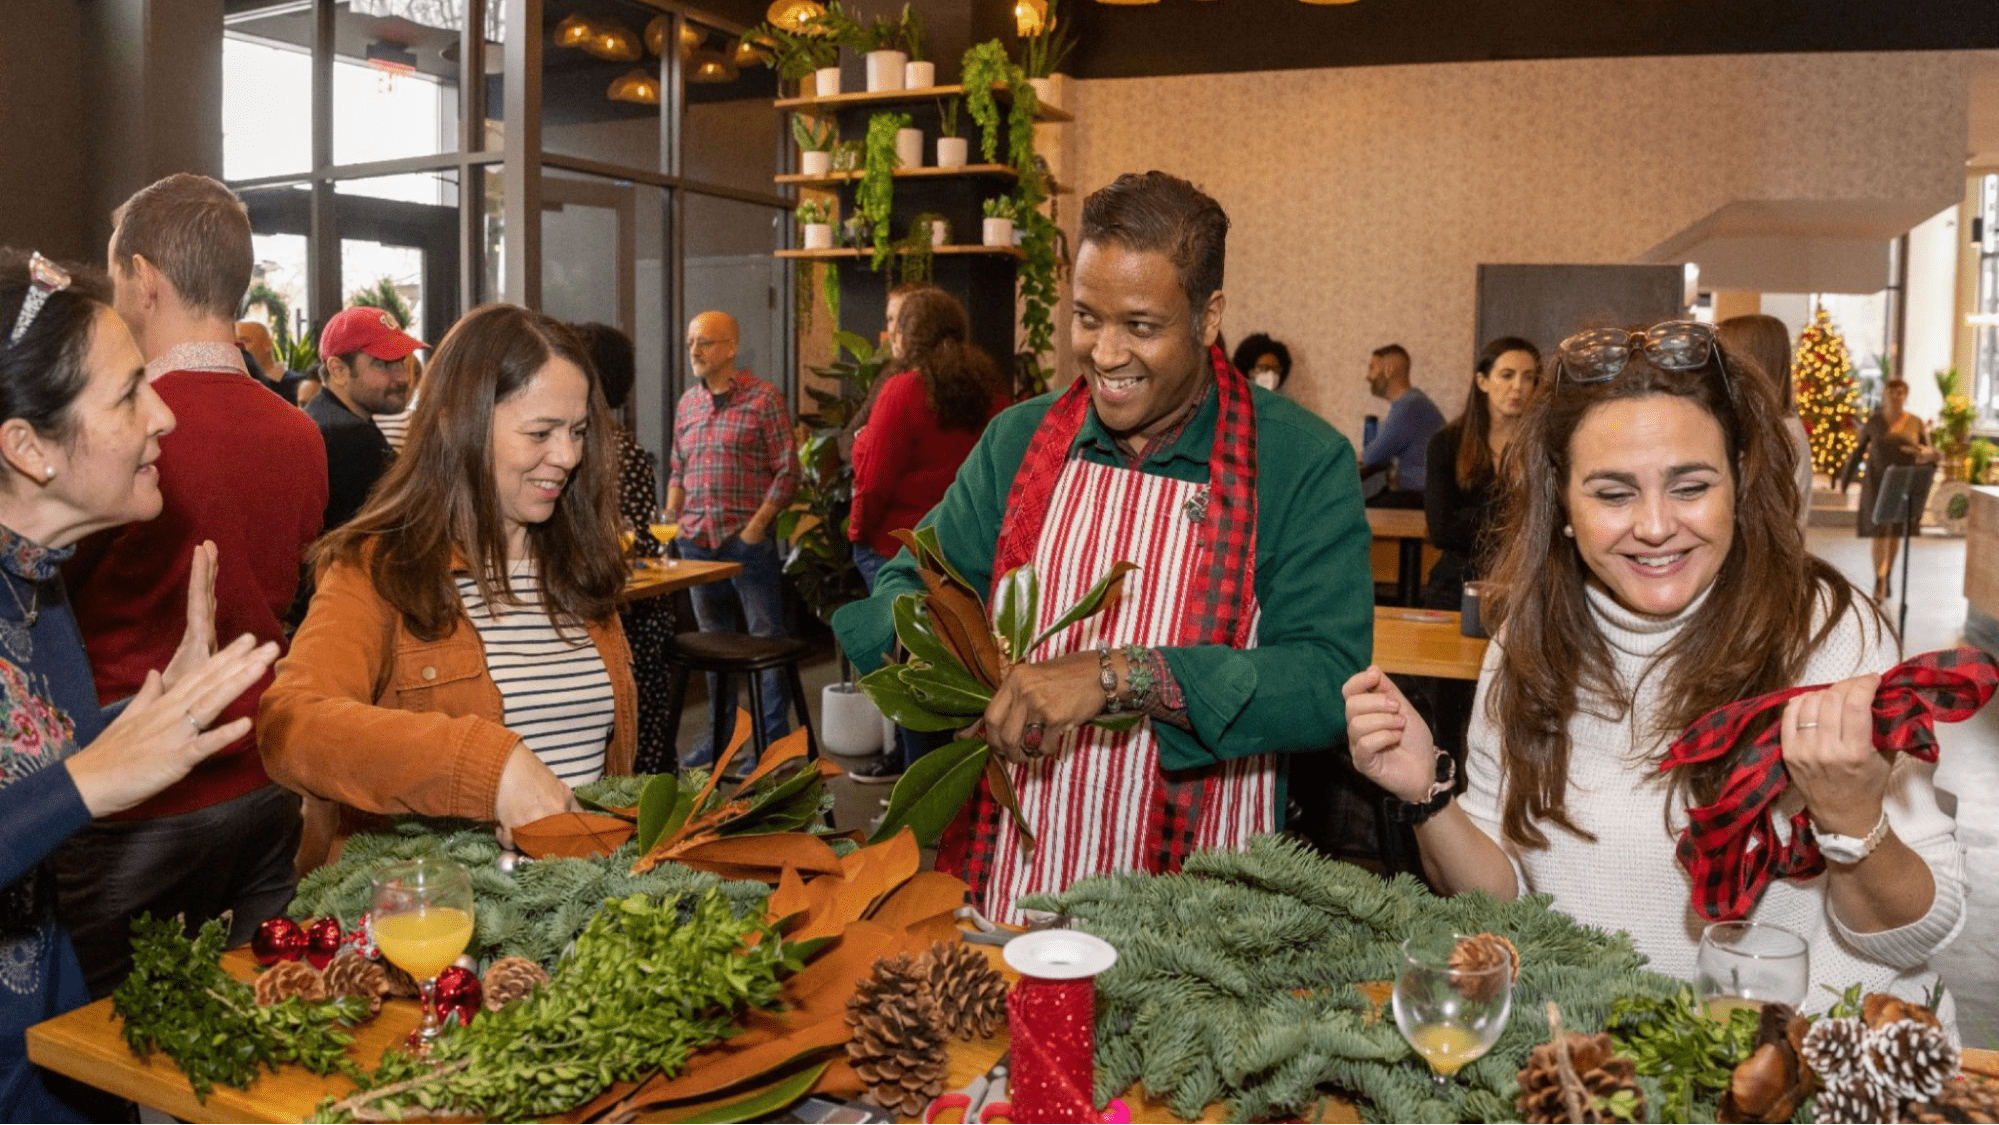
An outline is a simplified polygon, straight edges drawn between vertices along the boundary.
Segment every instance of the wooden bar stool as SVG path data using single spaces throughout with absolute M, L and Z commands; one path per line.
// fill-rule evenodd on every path
M 718 687 L 734 675 L 747 680 L 750 705 L 751 741 L 760 759 L 770 740 L 763 724 L 764 703 L 760 672 L 782 668 L 800 722 L 806 732 L 809 759 L 819 755 L 800 670 L 801 663 L 810 650 L 805 642 L 790 638 L 765 638 L 737 632 L 689 632 L 671 636 L 665 649 L 671 676 L 671 701 L 667 719 L 666 746 L 676 747 L 690 673 L 714 673 L 719 677 Z M 718 728 L 711 732 L 713 743 L 718 749 L 727 742 Z

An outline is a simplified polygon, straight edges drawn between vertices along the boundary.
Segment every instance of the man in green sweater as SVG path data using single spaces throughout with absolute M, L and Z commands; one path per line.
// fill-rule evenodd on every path
M 1335 745 L 1345 719 L 1340 684 L 1370 662 L 1372 630 L 1370 542 L 1351 445 L 1322 420 L 1291 401 L 1249 384 L 1215 347 L 1225 304 L 1222 283 L 1227 217 L 1213 200 L 1182 179 L 1154 172 L 1126 175 L 1086 200 L 1074 276 L 1072 343 L 1080 377 L 1065 391 L 1020 404 L 993 420 L 940 505 L 927 516 L 951 562 L 978 588 L 1024 563 L 1040 575 L 1039 629 L 1044 629 L 1117 561 L 1137 564 L 1112 610 L 1060 632 L 1011 667 L 983 720 L 984 736 L 1006 761 L 1034 847 L 1024 850 L 1021 827 L 983 788 L 940 844 L 939 867 L 965 876 L 989 915 L 1017 923 L 1019 896 L 1062 889 L 1085 875 L 1132 869 L 1171 871 L 1193 850 L 1240 847 L 1253 835 L 1281 828 L 1283 754 Z M 891 606 L 897 595 L 923 590 L 907 551 L 881 569 L 872 598 L 842 609 L 833 622 L 844 649 L 863 670 L 877 667 L 894 648 Z M 1089 726 L 1091 719 L 1138 711 L 1144 720 L 1123 733 Z

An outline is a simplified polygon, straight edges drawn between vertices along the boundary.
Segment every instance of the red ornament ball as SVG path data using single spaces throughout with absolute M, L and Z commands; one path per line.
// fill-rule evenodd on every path
M 308 940 L 306 932 L 298 923 L 287 917 L 279 916 L 268 919 L 260 924 L 252 939 L 252 952 L 259 965 L 267 967 L 280 961 L 298 961 L 306 951 Z
M 339 952 L 343 943 L 343 931 L 337 918 L 330 916 L 314 920 L 306 931 L 307 943 L 305 953 L 306 959 L 316 968 L 323 970 Z
M 444 969 L 438 976 L 435 987 L 435 999 L 440 1020 L 456 1015 L 461 1025 L 468 1024 L 481 1007 L 483 996 L 482 986 L 478 975 L 463 967 L 454 965 Z

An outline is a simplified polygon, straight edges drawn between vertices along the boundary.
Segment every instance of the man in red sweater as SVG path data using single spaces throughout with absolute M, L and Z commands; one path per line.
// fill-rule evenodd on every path
M 260 385 L 245 369 L 235 342 L 235 312 L 252 276 L 251 228 L 242 202 L 222 184 L 206 177 L 179 173 L 142 189 L 117 210 L 108 254 L 117 311 L 127 321 L 147 361 L 146 375 L 178 419 L 156 462 L 165 506 L 157 519 L 102 533 L 81 545 L 65 572 L 102 703 L 135 695 L 149 670 L 167 666 L 184 630 L 192 551 L 210 539 L 219 549 L 214 590 L 217 637 L 227 640 L 247 631 L 260 641 L 285 641 L 280 622 L 297 591 L 304 549 L 318 534 L 328 491 L 324 446 L 313 421 Z M 266 776 L 253 734 L 211 757 L 182 781 L 126 813 L 95 823 L 65 844 L 56 857 L 62 909 L 93 996 L 107 995 L 130 970 L 129 919 L 146 910 L 161 917 L 183 914 L 189 928 L 233 910 L 232 944 L 247 941 L 261 921 L 282 911 L 296 887 L 292 866 L 301 830 L 300 800 Z M 255 715 L 269 671 L 216 720 Z

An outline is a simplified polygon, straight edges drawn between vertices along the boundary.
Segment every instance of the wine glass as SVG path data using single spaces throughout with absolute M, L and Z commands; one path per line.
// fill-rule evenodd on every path
M 1703 931 L 1697 954 L 1695 988 L 1711 1019 L 1726 1020 L 1733 1009 L 1759 1009 L 1763 1003 L 1780 1003 L 1795 1007 L 1804 1001 L 1809 988 L 1808 946 L 1802 936 L 1778 926 L 1741 921 L 1711 923 Z
M 656 521 L 649 525 L 649 530 L 653 538 L 664 547 L 670 544 L 677 536 L 679 532 L 678 515 L 663 507 L 659 512 Z M 677 564 L 670 550 L 662 559 L 662 565 L 670 568 Z
M 1413 938 L 1403 942 L 1404 962 L 1393 986 L 1392 1005 L 1397 1027 L 1414 1050 L 1427 1061 L 1440 1088 L 1465 1065 L 1486 1054 L 1502 1033 L 1510 1016 L 1513 988 L 1512 954 L 1508 953 L 1496 965 L 1476 970 L 1452 968 L 1451 955 L 1456 946 Z
M 411 1050 L 421 1053 L 443 1030 L 435 1002 L 436 977 L 466 950 L 474 928 L 472 891 L 467 873 L 461 865 L 440 857 L 425 857 L 389 865 L 374 874 L 370 923 L 373 937 L 383 956 L 420 982 L 423 1005 L 423 1020 L 407 1041 Z
M 621 558 L 629 571 L 638 560 L 636 548 L 638 532 L 636 526 L 628 516 L 620 519 L 618 534 Z

